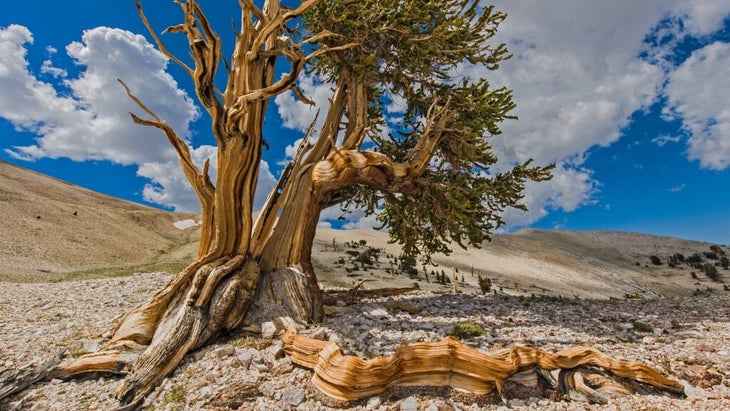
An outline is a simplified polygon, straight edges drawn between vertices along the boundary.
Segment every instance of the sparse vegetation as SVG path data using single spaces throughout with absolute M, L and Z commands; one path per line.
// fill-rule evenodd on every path
M 487 331 L 483 327 L 476 323 L 471 321 L 462 321 L 456 323 L 451 331 L 450 335 L 457 339 L 462 340 L 478 336 L 482 336 L 487 335 Z
M 647 333 L 653 333 L 654 329 L 651 325 L 640 321 L 636 321 L 636 320 L 631 322 L 632 325 L 634 330 L 638 332 Z
M 260 340 L 252 336 L 247 336 L 245 337 L 236 339 L 229 341 L 229 344 L 235 347 L 256 347 L 260 344 Z
M 650 255 L 650 260 L 653 265 L 657 265 L 658 266 L 663 264 L 661 260 L 658 256 L 652 255 L 651 257 Z
M 491 291 L 492 281 L 488 278 L 484 278 L 480 275 L 478 275 L 478 284 L 481 291 L 485 295 Z
M 712 280 L 717 282 L 721 282 L 721 278 L 719 272 L 716 267 L 712 264 L 710 263 L 706 263 L 701 266 L 701 270 L 705 273 L 706 276 Z
M 186 394 L 185 388 L 181 385 L 174 385 L 170 390 L 164 397 L 161 403 L 161 407 L 165 408 L 164 407 L 171 404 L 182 404 L 185 402 Z

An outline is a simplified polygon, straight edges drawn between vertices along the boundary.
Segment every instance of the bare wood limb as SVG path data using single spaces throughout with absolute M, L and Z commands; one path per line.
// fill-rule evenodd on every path
M 60 349 L 49 359 L 45 362 L 36 366 L 30 364 L 15 370 L 8 369 L 0 372 L 0 400 L 23 390 L 34 383 L 42 380 L 49 376 L 55 368 L 61 361 L 66 352 L 66 349 Z
M 148 31 L 152 37 L 159 49 L 165 56 L 176 63 L 180 66 L 192 77 L 193 75 L 193 71 L 190 67 L 175 56 L 167 50 L 163 43 L 156 34 L 143 11 L 141 2 L 135 2 L 140 17 Z M 167 31 L 173 32 L 177 29 L 172 28 L 168 28 Z
M 251 12 L 250 13 L 254 16 L 261 21 L 265 21 L 266 18 L 263 12 L 250 0 L 239 0 L 239 4 L 242 10 Z
M 317 161 L 323 160 L 335 145 L 335 141 L 346 107 L 348 91 L 346 80 L 341 78 L 338 82 L 333 95 L 330 101 L 326 116 L 320 131 L 318 140 L 313 148 L 310 152 L 305 161 L 306 164 L 311 164 Z
M 134 95 L 129 88 L 122 80 L 118 80 L 124 88 L 128 96 L 145 112 L 151 116 L 154 120 L 146 120 L 139 117 L 132 113 L 130 115 L 135 123 L 160 129 L 164 132 L 170 143 L 177 152 L 183 171 L 191 185 L 195 189 L 202 206 L 208 204 L 212 199 L 215 189 L 208 175 L 208 162 L 204 167 L 203 172 L 200 172 L 192 160 L 190 153 L 189 147 L 186 142 L 182 140 L 170 126 L 161 119 Z
M 294 363 L 314 370 L 312 384 L 323 394 L 341 401 L 352 401 L 378 394 L 393 386 L 447 386 L 476 394 L 501 394 L 504 381 L 515 374 L 538 367 L 546 370 L 571 369 L 586 365 L 590 365 L 608 370 L 614 375 L 652 385 L 670 393 L 683 394 L 683 385 L 662 375 L 651 367 L 635 362 L 614 359 L 588 347 L 575 347 L 553 354 L 531 347 L 513 347 L 490 355 L 474 350 L 450 336 L 439 342 L 427 342 L 400 347 L 393 356 L 365 360 L 351 356 L 345 356 L 334 342 L 316 340 L 299 335 L 294 329 L 288 329 L 282 338 L 285 350 Z M 580 386 L 583 381 L 572 378 L 573 385 Z M 598 402 L 602 396 L 587 398 Z
M 283 17 L 285 21 L 291 20 L 300 16 L 310 8 L 317 4 L 321 0 L 306 0 L 302 2 L 296 9 L 287 11 Z
M 299 87 L 295 85 L 291 89 L 300 101 L 301 101 L 308 105 L 313 106 L 315 105 L 315 102 L 306 97 L 302 92 Z
M 413 287 L 389 288 L 382 288 L 366 290 L 360 290 L 360 288 L 364 282 L 364 279 L 359 282 L 349 290 L 341 291 L 334 291 L 330 290 L 325 292 L 324 301 L 325 304 L 332 305 L 339 301 L 343 301 L 349 303 L 354 303 L 360 300 L 368 298 L 372 298 L 389 297 L 404 294 L 418 290 Z
M 303 157 L 312 147 L 311 138 L 319 114 L 318 110 L 314 118 L 297 149 L 295 156 L 287 165 L 283 171 L 274 188 L 269 194 L 255 224 L 252 236 L 255 245 L 254 246 L 253 256 L 257 258 L 261 255 L 273 228 L 276 222 L 279 211 L 283 206 L 283 202 L 287 197 L 292 189 L 290 183 L 293 172 L 299 167 L 301 167 Z
M 366 132 L 370 128 L 366 127 L 368 121 L 367 116 L 368 103 L 365 86 L 362 82 L 356 81 L 351 81 L 348 94 L 348 122 L 342 147 L 343 149 L 350 150 L 358 148 L 364 139 Z

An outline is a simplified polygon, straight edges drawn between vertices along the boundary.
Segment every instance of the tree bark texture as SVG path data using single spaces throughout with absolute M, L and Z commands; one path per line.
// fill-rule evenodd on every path
M 414 344 L 400 347 L 391 357 L 382 357 L 366 360 L 351 356 L 345 356 L 335 342 L 316 340 L 300 335 L 293 329 L 289 329 L 282 337 L 285 350 L 294 363 L 313 370 L 312 383 L 322 394 L 345 403 L 380 394 L 390 388 L 398 386 L 447 386 L 458 390 L 481 395 L 498 394 L 505 402 L 504 389 L 505 381 L 516 376 L 525 379 L 523 373 L 531 371 L 546 379 L 555 390 L 566 396 L 598 403 L 606 403 L 607 392 L 627 394 L 635 392 L 627 385 L 621 384 L 620 379 L 629 379 L 656 387 L 661 390 L 678 395 L 683 394 L 684 388 L 680 383 L 665 377 L 652 368 L 640 363 L 614 359 L 588 347 L 575 347 L 553 354 L 531 347 L 512 347 L 489 355 L 473 349 L 450 336 L 439 342 Z M 588 366 L 599 368 L 609 373 L 603 373 L 591 370 Z M 552 372 L 557 372 L 557 377 Z

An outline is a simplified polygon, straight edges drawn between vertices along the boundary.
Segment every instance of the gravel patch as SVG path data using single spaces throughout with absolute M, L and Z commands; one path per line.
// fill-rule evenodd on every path
M 423 341 L 438 341 L 448 334 L 458 321 L 472 321 L 484 327 L 486 334 L 464 340 L 470 347 L 489 352 L 517 344 L 531 344 L 551 352 L 577 345 L 588 345 L 616 358 L 641 361 L 686 384 L 686 399 L 655 395 L 639 395 L 615 398 L 606 406 L 561 402 L 530 396 L 511 398 L 508 404 L 479 400 L 442 388 L 395 389 L 346 407 L 355 410 L 500 410 L 513 409 L 546 410 L 711 410 L 730 409 L 730 295 L 726 294 L 644 300 L 588 300 L 520 297 L 496 295 L 478 296 L 443 294 L 417 294 L 362 302 L 345 308 L 306 330 L 304 334 L 337 341 L 346 353 L 367 358 L 392 354 L 401 344 Z M 45 360 L 59 348 L 67 348 L 72 356 L 96 350 L 107 339 L 114 322 L 170 280 L 167 274 L 155 273 L 119 278 L 46 284 L 0 284 L 0 370 Z M 146 398 L 144 410 L 327 410 L 343 408 L 321 396 L 310 384 L 311 372 L 292 364 L 279 341 L 267 341 L 236 335 L 193 353 Z M 112 394 L 121 381 L 117 376 L 66 381 L 55 380 L 34 385 L 0 403 L 0 409 L 37 410 L 109 410 L 118 405 Z M 396 300 L 421 309 L 418 314 L 387 308 Z

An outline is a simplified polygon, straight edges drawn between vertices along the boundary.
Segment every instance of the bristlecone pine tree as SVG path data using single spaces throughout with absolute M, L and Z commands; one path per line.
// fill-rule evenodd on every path
M 283 7 L 278 0 L 266 0 L 260 8 L 251 0 L 239 0 L 242 14 L 230 59 L 221 56 L 222 44 L 197 2 L 180 0 L 183 22 L 164 31 L 186 36 L 192 63 L 170 54 L 138 5 L 140 15 L 161 52 L 191 75 L 199 102 L 209 114 L 217 147 L 217 182 L 210 181 L 208 162 L 200 169 L 191 159 L 188 146 L 177 133 L 122 84 L 145 115 L 131 114 L 135 123 L 160 129 L 177 152 L 183 172 L 196 193 L 202 207 L 202 229 L 197 258 L 145 303 L 122 318 L 103 350 L 55 367 L 51 375 L 63 378 L 85 373 L 126 373 L 116 395 L 122 404 L 137 405 L 191 351 L 245 322 L 272 319 L 280 328 L 298 322 L 319 320 L 322 314 L 322 297 L 311 262 L 312 243 L 321 210 L 338 203 L 361 207 L 377 216 L 408 256 L 447 252 L 449 243 L 480 245 L 502 221 L 500 215 L 506 207 L 524 208 L 520 203 L 525 182 L 549 179 L 549 167 L 535 167 L 526 162 L 498 175 L 488 170 L 497 161 L 487 138 L 500 133 L 499 124 L 515 108 L 508 88 L 492 88 L 486 80 L 456 75 L 464 64 L 494 71 L 509 55 L 504 46 L 489 44 L 505 14 L 468 0 L 395 0 L 361 1 L 305 0 L 294 8 Z M 257 217 L 252 209 L 262 151 L 276 136 L 263 136 L 263 126 L 270 98 L 291 91 L 302 101 L 312 104 L 297 87 L 298 76 L 308 71 L 333 85 L 328 107 L 319 107 L 323 121 L 307 133 Z M 398 120 L 386 115 L 386 105 L 397 99 L 406 108 Z

